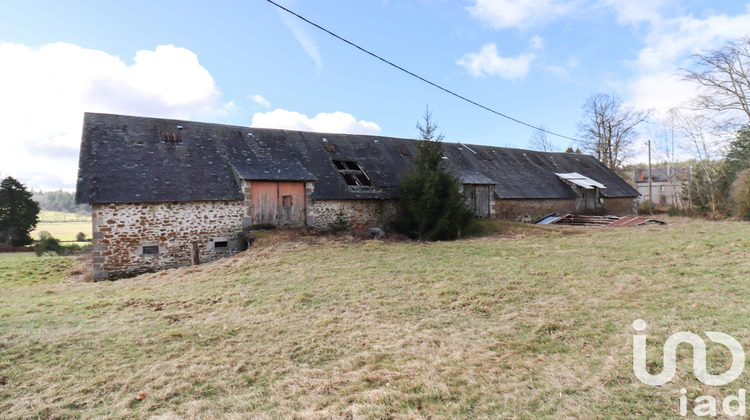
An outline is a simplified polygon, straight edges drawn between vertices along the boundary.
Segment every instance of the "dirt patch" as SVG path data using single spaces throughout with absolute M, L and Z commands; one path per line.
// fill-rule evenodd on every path
M 91 252 L 89 252 L 75 257 L 76 261 L 76 264 L 68 270 L 66 281 L 73 283 L 86 283 L 94 281 L 93 270 L 93 258 Z

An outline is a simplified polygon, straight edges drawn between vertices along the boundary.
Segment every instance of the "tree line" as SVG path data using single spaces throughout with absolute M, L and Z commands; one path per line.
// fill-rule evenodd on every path
M 55 191 L 36 191 L 32 190 L 33 200 L 39 203 L 41 210 L 62 212 L 75 213 L 83 215 L 89 215 L 91 211 L 90 205 L 86 204 L 75 204 L 75 195 L 74 193 L 61 190 Z

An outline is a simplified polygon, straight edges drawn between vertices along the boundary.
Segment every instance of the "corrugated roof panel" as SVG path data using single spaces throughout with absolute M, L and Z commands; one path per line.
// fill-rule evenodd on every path
M 572 183 L 581 187 L 585 189 L 594 189 L 594 187 L 601 189 L 606 189 L 606 186 L 588 177 L 582 175 L 576 172 L 571 173 L 555 173 L 555 175 L 562 179 Z

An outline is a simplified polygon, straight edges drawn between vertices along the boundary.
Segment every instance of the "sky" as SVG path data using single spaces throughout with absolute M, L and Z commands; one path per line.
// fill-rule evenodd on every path
M 194 1 L 0 0 L 0 177 L 13 176 L 35 189 L 75 189 L 83 112 L 98 112 L 181 119 L 237 125 L 415 138 L 417 122 L 428 106 L 448 142 L 527 148 L 534 130 L 469 104 L 389 66 L 262 0 L 203 2 Z M 681 80 L 680 70 L 691 66 L 690 55 L 719 47 L 750 32 L 750 2 L 690 0 L 278 0 L 284 6 L 339 35 L 420 76 L 483 105 L 532 125 L 575 138 L 585 99 L 598 92 L 618 95 L 630 107 L 653 110 L 655 117 L 695 94 L 693 86 Z M 560 151 L 577 143 L 549 135 L 550 142 Z M 637 144 L 641 151 L 650 133 L 644 128 Z

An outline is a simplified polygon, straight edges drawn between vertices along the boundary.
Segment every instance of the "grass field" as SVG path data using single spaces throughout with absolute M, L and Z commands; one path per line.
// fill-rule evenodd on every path
M 91 222 L 91 214 L 86 214 L 84 215 L 75 213 L 65 212 L 50 211 L 46 210 L 41 210 L 39 216 L 39 220 L 42 222 Z
M 693 375 L 690 348 L 680 347 L 676 378 L 660 388 L 642 384 L 633 376 L 633 320 L 647 320 L 649 366 L 653 374 L 661 370 L 661 345 L 676 331 L 693 331 L 705 339 L 704 331 L 724 331 L 750 350 L 750 225 L 737 222 L 710 222 L 670 219 L 668 225 L 621 229 L 537 227 L 495 224 L 498 235 L 464 241 L 426 244 L 410 242 L 356 242 L 306 236 L 287 241 L 264 238 L 247 252 L 218 262 L 106 283 L 68 283 L 61 280 L 73 260 L 0 254 L 0 412 L 3 418 L 452 418 L 678 418 L 680 388 L 685 388 L 690 401 L 703 394 L 720 399 L 748 386 L 749 371 L 733 383 L 718 388 L 701 384 Z M 721 374 L 730 364 L 728 352 L 719 345 L 708 345 L 708 371 Z
M 83 232 L 87 238 L 92 238 L 92 230 L 91 217 L 74 213 L 69 213 L 49 211 L 41 211 L 39 217 L 40 222 L 37 224 L 36 229 L 31 232 L 31 237 L 36 240 L 41 231 L 47 231 L 54 237 L 63 241 L 71 241 L 75 240 L 78 233 Z

